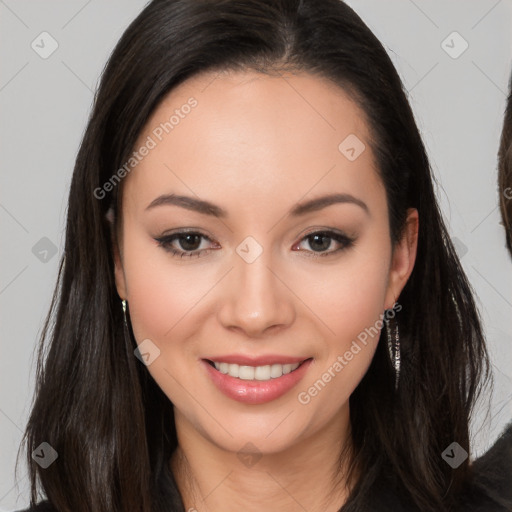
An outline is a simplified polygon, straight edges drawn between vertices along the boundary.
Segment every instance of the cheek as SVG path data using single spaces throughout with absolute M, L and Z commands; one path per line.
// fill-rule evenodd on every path
M 351 272 L 344 276 L 342 281 L 336 289 L 331 283 L 330 287 L 333 299 L 330 308 L 335 332 L 344 333 L 343 342 L 347 342 L 347 338 L 354 339 L 367 328 L 372 327 L 383 311 L 387 285 L 387 273 L 380 261 L 373 265 L 367 264 L 361 266 L 359 271 Z M 336 290 L 338 294 L 336 299 Z
M 301 406 L 300 410 L 311 418 L 311 425 L 322 425 L 329 421 L 339 413 L 340 409 L 348 407 L 350 397 L 361 381 L 368 370 L 373 358 L 380 338 L 382 323 L 378 314 L 374 315 L 372 311 L 368 311 L 368 317 L 363 319 L 360 311 L 357 318 L 349 318 L 335 327 L 339 327 L 338 335 L 331 337 L 327 354 L 315 361 L 308 378 L 306 378 L 297 391 L 296 397 L 297 401 Z
M 193 407 L 190 402 L 190 394 L 199 395 L 201 390 L 196 390 L 196 383 L 189 381 L 184 360 L 195 359 L 198 348 L 193 340 L 201 323 L 197 317 L 197 312 L 200 308 L 195 307 L 212 286 L 207 276 L 192 275 L 186 268 L 171 264 L 171 255 L 146 240 L 134 238 L 134 240 L 126 240 L 125 249 L 125 272 L 127 280 L 127 292 L 130 311 L 131 326 L 138 345 L 148 338 L 159 350 L 158 354 L 147 368 L 152 377 L 172 402 L 193 417 Z M 182 382 L 188 382 L 184 392 Z
M 391 246 L 386 244 L 386 239 L 383 237 L 370 244 L 363 242 L 353 248 L 353 252 L 337 264 L 316 273 L 314 283 L 311 278 L 305 283 L 301 293 L 305 293 L 308 285 L 313 290 L 308 299 L 318 319 L 317 325 L 325 334 L 323 346 L 318 348 L 318 358 L 309 379 L 301 387 L 301 393 L 298 397 L 300 404 L 315 402 L 318 421 L 324 420 L 334 413 L 341 404 L 345 403 L 366 372 L 374 355 L 383 327 L 382 316 L 386 295 Z
M 323 267 L 320 263 L 314 272 L 304 273 L 303 278 L 295 281 L 301 285 L 297 288 L 297 293 L 309 305 L 320 322 L 326 327 L 329 339 L 339 350 L 366 328 L 373 326 L 383 312 L 388 282 L 390 255 L 390 246 L 386 248 L 385 239 L 383 245 L 375 243 L 370 244 L 362 243 L 354 247 L 333 265 Z
M 208 290 L 208 280 L 198 275 L 191 276 L 185 267 L 181 268 L 171 264 L 172 255 L 168 254 L 161 248 L 156 247 L 152 242 L 135 237 L 125 241 L 125 272 L 127 280 L 127 290 L 131 321 L 135 338 L 139 342 L 147 338 L 154 340 L 160 345 L 165 344 L 165 339 L 171 339 L 182 323 L 186 323 L 191 309 Z

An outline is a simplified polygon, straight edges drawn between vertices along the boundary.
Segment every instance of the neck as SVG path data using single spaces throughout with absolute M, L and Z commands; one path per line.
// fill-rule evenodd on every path
M 342 457 L 343 446 L 347 446 L 350 453 L 350 429 L 348 409 L 321 431 L 278 453 L 258 454 L 245 456 L 225 450 L 204 437 L 188 424 L 187 428 L 178 428 L 185 421 L 177 412 L 176 420 L 178 439 L 178 447 L 170 460 L 171 468 L 187 511 L 208 512 L 259 512 L 263 510 L 279 510 L 285 512 L 304 510 L 311 512 L 337 512 L 346 501 L 351 490 L 347 484 L 345 474 L 349 463 L 348 456 Z

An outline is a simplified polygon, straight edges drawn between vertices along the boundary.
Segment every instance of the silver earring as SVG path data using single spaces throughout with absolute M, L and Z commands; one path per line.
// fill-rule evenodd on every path
M 126 304 L 127 306 L 126 300 L 122 300 L 122 305 L 124 320 L 125 325 L 128 326 L 126 314 Z
M 389 319 L 385 317 L 385 321 L 387 334 L 387 341 L 388 349 L 392 365 L 394 369 L 395 373 L 395 390 L 398 389 L 398 386 L 400 374 L 400 361 L 401 357 L 400 352 L 400 343 L 399 334 L 398 323 L 395 319 L 394 326 L 394 333 L 391 332 L 391 323 Z

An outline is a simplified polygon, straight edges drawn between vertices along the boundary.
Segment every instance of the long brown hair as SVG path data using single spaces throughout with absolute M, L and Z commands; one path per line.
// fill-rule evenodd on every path
M 386 191 L 392 242 L 398 241 L 402 232 L 407 208 L 418 208 L 420 220 L 418 250 L 414 270 L 400 297 L 399 321 L 402 352 L 401 380 L 397 392 L 384 341 L 380 340 L 372 365 L 350 398 L 351 422 L 354 451 L 351 474 L 361 475 L 343 511 L 368 511 L 368 498 L 378 483 L 386 482 L 386 488 L 423 512 L 451 510 L 470 469 L 468 459 L 453 470 L 440 455 L 454 440 L 470 453 L 468 420 L 488 369 L 488 360 L 479 316 L 470 287 L 453 246 L 436 201 L 428 158 L 399 76 L 381 43 L 353 10 L 340 0 L 155 0 L 149 3 L 125 31 L 105 68 L 75 164 L 68 205 L 65 248 L 53 301 L 41 338 L 37 371 L 37 389 L 25 436 L 33 503 L 37 501 L 39 487 L 60 512 L 181 511 L 180 497 L 167 462 L 177 445 L 172 405 L 133 353 L 136 344 L 131 333 L 125 337 L 120 300 L 115 287 L 111 235 L 105 214 L 112 207 L 117 221 L 118 186 L 99 199 L 96 192 L 126 162 L 142 129 L 165 95 L 184 80 L 206 70 L 255 70 L 265 73 L 287 70 L 310 73 L 327 78 L 345 90 L 364 111 L 372 134 L 371 147 Z M 32 451 L 45 440 L 60 454 L 53 464 L 44 470 L 31 459 Z
M 498 178 L 499 200 L 501 215 L 505 229 L 506 245 L 512 258 L 512 75 L 509 84 L 509 94 L 506 107 L 498 155 Z

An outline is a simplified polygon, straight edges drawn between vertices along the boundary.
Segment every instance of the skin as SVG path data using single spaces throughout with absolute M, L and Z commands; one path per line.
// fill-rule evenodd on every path
M 149 337 L 161 353 L 147 368 L 174 406 L 179 448 L 170 462 L 186 507 L 200 511 L 279 510 L 338 511 L 350 492 L 343 480 L 332 485 L 342 444 L 350 444 L 348 399 L 367 370 L 376 349 L 379 336 L 369 337 L 367 344 L 306 406 L 298 401 L 297 394 L 310 388 L 364 330 L 376 324 L 384 310 L 393 307 L 412 270 L 417 251 L 418 211 L 409 209 L 404 237 L 393 249 L 390 238 L 385 190 L 375 168 L 364 114 L 340 88 L 321 78 L 306 74 L 271 76 L 251 72 L 196 75 L 173 89 L 153 114 L 139 138 L 138 148 L 156 128 L 193 95 L 199 103 L 131 172 L 124 181 L 119 246 L 114 245 L 117 293 L 129 303 L 133 331 L 138 344 Z M 199 360 L 222 354 L 276 354 L 314 359 L 305 376 L 288 394 L 268 403 L 250 406 L 228 398 L 213 385 Z M 195 248 L 212 250 L 192 258 L 174 257 L 154 239 L 181 228 L 193 228 L 211 239 L 199 239 Z M 159 195 L 172 193 L 208 200 L 227 211 L 227 217 L 220 219 L 171 204 L 145 209 Z M 299 203 L 334 192 L 350 194 L 367 204 L 368 212 L 354 203 L 337 203 L 297 217 L 286 214 Z M 355 238 L 354 245 L 333 253 L 343 245 L 329 238 L 324 249 L 305 235 L 328 228 Z M 337 147 L 351 133 L 366 144 L 366 149 L 352 162 Z M 235 250 L 250 235 L 262 248 L 261 256 L 248 264 Z M 261 457 L 249 467 L 236 454 L 249 442 Z M 171 245 L 178 250 L 187 249 L 176 239 Z

